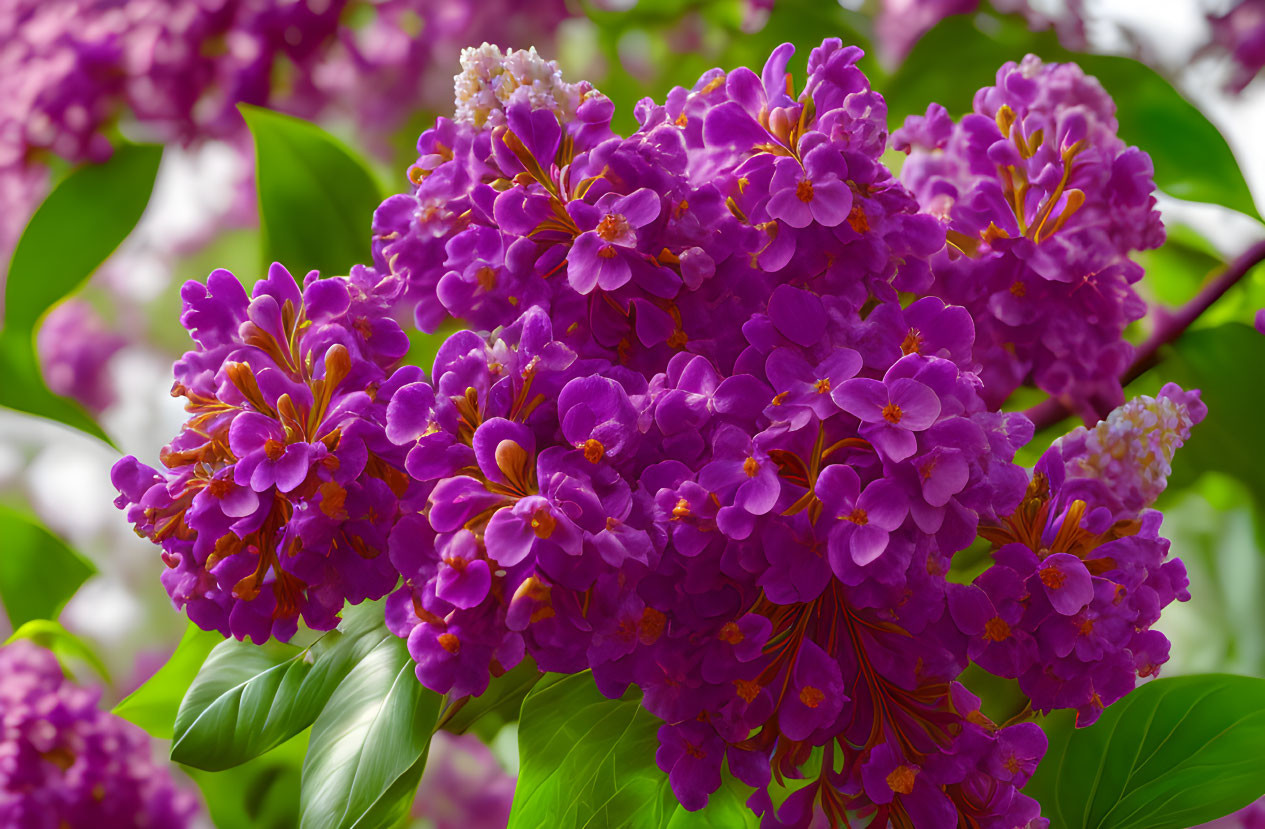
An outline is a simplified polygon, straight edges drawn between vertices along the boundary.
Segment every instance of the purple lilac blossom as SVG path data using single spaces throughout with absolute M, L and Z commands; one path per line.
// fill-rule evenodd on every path
M 1228 52 L 1234 63 L 1234 69 L 1229 80 L 1230 89 L 1240 93 L 1265 67 L 1265 0 L 1238 0 L 1222 15 L 1208 15 L 1212 31 L 1212 44 Z
M 1167 604 L 1188 599 L 1186 571 L 1180 560 L 1167 557 L 1169 542 L 1157 534 L 1162 516 L 1148 507 L 1164 489 L 1172 455 L 1207 411 L 1198 394 L 1167 384 L 1157 399 L 1143 397 L 1132 400 L 1091 429 L 1080 428 L 1055 442 L 1038 463 L 1022 505 L 999 526 L 981 526 L 980 534 L 994 545 L 994 564 L 971 585 L 951 585 L 948 605 L 956 625 L 971 638 L 969 653 L 978 665 L 1000 676 L 1016 678 L 1035 709 L 1076 708 L 1078 726 L 1095 722 L 1103 709 L 1132 690 L 1138 677 L 1155 676 L 1168 657 L 1170 643 L 1152 627 Z
M 109 361 L 127 343 L 123 337 L 110 329 L 92 307 L 82 300 L 72 299 L 56 307 L 44 321 L 37 334 L 37 348 L 44 377 L 50 389 L 58 394 L 75 399 L 92 412 L 98 413 L 109 407 L 114 400 L 114 393 L 107 370 Z
M 125 0 L 11 0 L 0 10 L 0 173 L 0 188 L 6 197 L 6 225 L 0 228 L 0 254 L 7 254 L 45 188 L 44 160 L 51 154 L 75 163 L 104 161 L 111 153 L 110 134 L 119 120 L 133 119 L 162 141 L 182 141 L 239 136 L 245 126 L 235 107 L 242 103 L 266 106 L 309 118 L 319 115 L 348 117 L 385 152 L 384 138 L 420 106 L 446 98 L 446 85 L 437 82 L 459 47 L 473 38 L 500 39 L 510 35 L 544 41 L 569 13 L 562 0 L 409 0 Z
M 1123 401 L 1119 378 L 1132 358 L 1133 348 L 1122 336 L 1126 325 L 1144 315 L 1145 305 L 1132 288 L 1143 272 L 1129 257 L 1130 252 L 1158 247 L 1165 237 L 1154 199 L 1150 157 L 1116 137 L 1115 105 L 1096 80 L 1072 64 L 1044 64 L 1031 54 L 1019 64 L 1008 63 L 997 72 L 997 85 L 978 91 L 973 112 L 955 123 L 940 105 L 931 104 L 925 116 L 911 116 L 893 135 L 893 147 L 909 153 L 901 178 L 917 195 L 923 209 L 943 220 L 950 244 L 934 260 L 930 293 L 968 309 L 976 325 L 975 352 L 989 405 L 998 406 L 1019 385 L 1032 384 L 1059 398 L 1091 424 Z
M 321 279 L 312 271 L 301 289 L 285 269 L 275 264 L 249 298 L 239 281 L 227 271 L 215 271 L 204 284 L 192 280 L 182 288 L 183 320 L 198 346 L 176 362 L 173 395 L 186 398 L 190 418 L 179 436 L 161 452 L 162 473 L 129 456 L 116 463 L 111 477 L 121 496 L 116 500 L 140 534 L 161 545 L 167 570 L 162 579 L 174 603 L 202 628 L 261 643 L 273 636 L 286 641 L 295 631 L 300 616 L 310 629 L 332 629 L 345 602 L 380 598 L 394 587 L 399 576 L 387 553 L 387 539 L 397 517 L 419 489 L 403 471 L 404 455 L 385 435 L 384 424 L 393 393 L 422 377 L 420 368 L 395 368 L 409 346 L 404 332 L 384 314 L 383 284 L 371 271 L 357 267 L 349 277 Z
M 1265 829 L 1265 800 L 1258 800 L 1238 812 L 1199 826 L 1194 829 Z
M 437 731 L 430 745 L 427 764 L 414 804 L 413 814 L 432 823 L 436 829 L 504 829 L 508 823 L 517 778 L 504 770 L 491 750 L 474 735 L 454 735 L 444 731 Z
M 664 721 L 657 758 L 683 805 L 699 809 L 720 783 L 721 763 L 758 791 L 749 804 L 772 825 L 799 825 L 819 813 L 838 824 L 848 809 L 874 809 L 882 821 L 964 814 L 975 820 L 1041 826 L 1038 806 L 1017 792 L 1046 746 L 1035 725 L 997 729 L 948 684 L 966 665 L 967 638 L 948 623 L 945 576 L 953 553 L 972 543 L 980 520 L 998 522 L 1019 504 L 1027 477 L 1010 459 L 1032 432 L 1027 418 L 988 411 L 972 368 L 970 317 L 932 297 L 902 308 L 898 293 L 930 282 L 927 258 L 943 245 L 942 231 L 878 161 L 886 144 L 884 104 L 855 65 L 861 52 L 830 39 L 812 52 L 802 93 L 786 72 L 791 46 L 777 48 L 762 73 L 708 71 L 695 86 L 638 106 L 639 129 L 626 139 L 611 132 L 611 102 L 587 85 L 569 85 L 533 53 L 470 50 L 457 82 L 458 116 L 423 133 L 409 191 L 384 201 L 375 219 L 375 267 L 402 280 L 419 325 L 431 330 L 456 317 L 488 332 L 460 331 L 441 346 L 428 380 L 400 388 L 387 414 L 387 434 L 407 452 L 408 473 L 430 490 L 425 511 L 400 520 L 389 544 L 404 585 L 387 600 L 388 625 L 408 642 L 422 683 L 445 694 L 476 694 L 527 655 L 549 672 L 590 669 L 609 697 L 638 685 L 646 708 Z M 793 775 L 815 745 L 833 759 L 795 801 L 775 811 L 766 789 L 773 773 Z M 906 740 L 911 721 L 931 731 Z
M 152 742 L 139 728 L 98 708 L 100 692 L 67 682 L 54 655 L 23 640 L 0 647 L 0 824 L 13 829 L 46 829 L 149 826 L 176 829 L 192 825 L 199 810 L 196 796 L 173 782 L 167 769 L 155 762 Z

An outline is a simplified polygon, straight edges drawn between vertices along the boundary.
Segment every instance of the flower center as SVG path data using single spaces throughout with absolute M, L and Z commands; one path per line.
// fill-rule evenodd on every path
M 914 328 L 910 328 L 902 343 L 901 348 L 903 354 L 908 355 L 912 353 L 919 353 L 923 340 L 920 331 Z
M 743 472 L 749 477 L 755 477 L 759 470 L 760 466 L 759 462 L 753 457 L 749 457 L 743 461 Z
M 891 772 L 886 778 L 887 785 L 897 794 L 908 795 L 913 791 L 915 778 L 919 769 L 908 765 L 900 765 Z
M 847 516 L 842 516 L 847 520 L 859 526 L 865 526 L 868 522 L 868 516 L 867 511 L 859 507 L 855 507 Z
M 1064 584 L 1066 577 L 1062 571 L 1054 567 L 1046 567 L 1039 571 L 1039 575 L 1042 582 L 1048 589 L 1060 589 Z
M 460 650 L 460 641 L 456 635 L 451 633 L 444 633 L 437 637 L 438 644 L 447 652 L 454 655 L 458 654 Z
M 583 455 L 590 463 L 597 464 L 604 456 L 605 449 L 602 443 L 594 438 L 589 438 L 583 445 Z
M 691 515 L 691 509 L 687 499 L 682 497 L 678 501 L 673 510 L 673 520 L 679 520 Z
M 629 233 L 631 229 L 625 216 L 618 214 L 609 214 L 601 219 L 596 229 L 597 235 L 606 242 L 613 243 L 618 241 Z
M 740 643 L 745 639 L 738 625 L 731 621 L 722 626 L 718 634 L 719 639 L 729 644 L 735 645 Z
M 889 401 L 883 408 L 881 412 L 883 418 L 888 422 L 892 424 L 898 424 L 903 417 L 903 413 L 899 405 Z
M 806 203 L 811 202 L 814 196 L 813 186 L 810 180 L 806 178 L 797 183 L 796 194 L 797 198 Z
M 265 442 L 264 449 L 267 458 L 271 461 L 276 462 L 281 458 L 285 450 L 285 444 L 279 441 L 273 439 L 269 439 Z
M 816 381 L 814 385 L 815 391 L 819 394 L 825 394 L 830 392 L 831 388 L 831 383 L 829 378 L 821 378 Z
M 547 507 L 540 507 L 532 515 L 531 526 L 536 536 L 541 539 L 548 539 L 554 530 L 556 525 L 556 521 Z
M 1011 634 L 1010 627 L 1007 622 L 998 616 L 995 616 L 985 624 L 983 636 L 986 640 L 994 642 L 1001 642 L 1008 638 Z
M 826 697 L 822 690 L 812 686 L 806 686 L 801 689 L 799 696 L 801 702 L 807 707 L 811 709 L 816 709 Z

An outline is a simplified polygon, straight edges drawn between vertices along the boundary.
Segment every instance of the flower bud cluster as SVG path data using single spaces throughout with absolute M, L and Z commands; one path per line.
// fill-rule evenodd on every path
M 74 685 L 65 679 L 54 655 L 23 640 L 0 647 L 0 824 L 13 829 L 59 829 L 63 827 L 159 827 L 178 829 L 192 825 L 199 810 L 195 795 L 175 785 L 166 769 L 155 763 L 149 738 L 138 728 L 98 708 L 99 692 Z
M 917 194 L 921 207 L 944 222 L 950 245 L 934 260 L 930 293 L 968 309 L 977 326 L 975 351 L 989 404 L 997 406 L 1020 384 L 1032 384 L 1060 398 L 1090 423 L 1123 401 L 1119 378 L 1131 361 L 1133 349 L 1121 336 L 1127 324 L 1143 316 L 1146 306 L 1131 287 L 1142 275 L 1142 268 L 1128 258 L 1131 252 L 1158 247 L 1165 237 L 1153 194 L 1152 165 L 1148 155 L 1118 138 L 1114 103 L 1098 83 L 1073 64 L 1044 64 L 1031 54 L 1019 64 L 1008 63 L 999 70 L 996 85 L 978 91 L 973 112 L 955 124 L 941 105 L 931 104 L 925 116 L 912 116 L 893 136 L 893 147 L 911 154 L 902 169 L 902 180 Z
M 299 616 L 312 629 L 332 629 L 345 603 L 380 598 L 394 587 L 399 577 L 386 554 L 388 534 L 416 486 L 403 471 L 403 453 L 385 437 L 384 422 L 393 393 L 421 376 L 420 368 L 394 368 L 408 349 L 407 335 L 384 313 L 383 286 L 371 271 L 357 267 L 351 276 L 320 279 L 312 272 L 301 290 L 287 270 L 276 264 L 248 297 L 240 282 L 226 270 L 212 273 L 205 285 L 191 280 L 182 290 L 184 309 L 181 319 L 199 346 L 176 363 L 173 396 L 184 397 L 190 417 L 180 434 L 160 453 L 164 471 L 158 472 L 131 456 L 118 461 L 111 475 L 136 532 L 161 545 L 168 569 L 162 579 L 174 602 L 201 627 L 262 643 L 270 637 L 286 640 L 295 632 Z
M 999 526 L 982 526 L 979 533 L 994 544 L 993 564 L 971 585 L 950 587 L 949 604 L 955 623 L 972 638 L 969 651 L 973 661 L 998 676 L 1016 678 L 1035 709 L 1075 708 L 1080 726 L 1094 722 L 1104 708 L 1133 690 L 1137 678 L 1155 675 L 1168 658 L 1169 642 L 1153 625 L 1169 602 L 1188 599 L 1186 570 L 1179 559 L 1167 559 L 1169 542 L 1158 534 L 1161 514 L 1147 508 L 1164 488 L 1172 454 L 1207 411 L 1196 392 L 1185 392 L 1169 383 L 1156 399 L 1142 397 L 1125 404 L 1092 429 L 1080 428 L 1056 442 L 1038 464 L 1021 506 Z

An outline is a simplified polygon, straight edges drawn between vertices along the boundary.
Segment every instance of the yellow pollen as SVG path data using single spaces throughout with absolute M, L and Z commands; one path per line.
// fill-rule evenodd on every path
M 919 353 L 922 343 L 922 338 L 918 329 L 910 328 L 901 345 L 902 354 L 908 355 L 914 353 Z
M 736 691 L 739 697 L 749 704 L 754 700 L 761 690 L 760 684 L 753 680 L 746 680 L 741 679 L 733 681 L 736 687 Z
M 847 520 L 859 526 L 865 526 L 868 522 L 868 515 L 866 511 L 859 507 L 855 507 L 850 513 L 843 517 Z
M 603 459 L 605 451 L 603 444 L 594 438 L 589 438 L 583 445 L 583 449 L 584 457 L 591 463 L 595 464 Z
M 814 196 L 813 186 L 810 180 L 806 178 L 797 183 L 796 194 L 797 198 L 806 203 L 812 201 Z
M 771 405 L 778 406 L 782 405 L 787 396 L 789 395 L 789 391 L 784 391 L 775 395 L 772 400 Z
M 623 215 L 617 214 L 610 214 L 601 219 L 595 231 L 599 237 L 608 242 L 615 242 L 630 231 L 629 223 Z
M 496 287 L 497 279 L 497 275 L 496 270 L 487 266 L 483 266 L 475 273 L 476 282 L 483 291 L 487 292 L 491 291 Z
M 815 391 L 819 394 L 825 394 L 830 392 L 831 388 L 831 383 L 829 378 L 821 378 L 816 381 L 814 385 Z
M 909 795 L 913 791 L 915 778 L 918 772 L 917 768 L 907 765 L 900 765 L 886 777 L 886 782 L 893 792 L 902 795 Z
M 456 635 L 449 633 L 444 633 L 437 637 L 438 644 L 449 653 L 455 655 L 459 653 L 460 649 L 460 641 Z
M 1041 581 L 1047 588 L 1054 589 L 1058 589 L 1062 587 L 1065 581 L 1066 577 L 1062 571 L 1054 567 L 1046 567 L 1039 571 L 1039 576 Z
M 900 406 L 889 401 L 883 408 L 881 412 L 883 418 L 888 422 L 892 424 L 898 424 L 903 416 Z
M 740 643 L 745 639 L 738 625 L 731 621 L 722 626 L 718 634 L 719 639 L 729 644 L 735 645 Z
M 985 624 L 983 636 L 986 640 L 994 642 L 1001 642 L 1008 638 L 1011 634 L 1010 627 L 1006 621 L 999 617 L 994 617 Z
M 264 448 L 265 454 L 269 460 L 275 462 L 281 458 L 285 450 L 285 444 L 273 439 L 268 439 L 265 443 Z
M 680 498 L 675 506 L 673 510 L 673 519 L 679 520 L 691 515 L 691 508 L 686 498 Z
M 753 457 L 749 457 L 743 461 L 743 472 L 749 477 L 755 477 L 759 470 L 760 466 L 758 461 Z
M 808 708 L 815 709 L 824 701 L 825 695 L 823 691 L 813 686 L 804 686 L 800 692 L 799 697 L 800 701 Z

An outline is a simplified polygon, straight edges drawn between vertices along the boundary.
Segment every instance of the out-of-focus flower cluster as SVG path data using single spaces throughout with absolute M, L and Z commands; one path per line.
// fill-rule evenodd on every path
M 1114 104 L 1097 81 L 1072 64 L 1045 64 L 1032 55 L 1019 64 L 1008 63 L 999 70 L 996 85 L 978 91 L 973 112 L 955 124 L 941 105 L 931 104 L 926 116 L 913 116 L 893 135 L 893 146 L 909 153 L 901 178 L 917 195 L 924 210 L 943 219 L 950 244 L 935 259 L 929 292 L 970 311 L 976 330 L 975 352 L 989 405 L 998 406 L 1017 386 L 1029 382 L 1058 397 L 1092 423 L 1123 400 L 1119 378 L 1132 359 L 1132 348 L 1122 337 L 1126 324 L 1143 316 L 1146 306 L 1131 287 L 1142 275 L 1142 268 L 1128 258 L 1131 252 L 1159 246 L 1165 237 L 1153 194 L 1152 165 L 1148 155 L 1118 139 Z
M 1208 16 L 1212 31 L 1212 43 L 1229 54 L 1234 63 L 1234 70 L 1229 82 L 1232 90 L 1241 92 L 1265 67 L 1265 0 L 1237 0 L 1224 14 Z
M 1161 488 L 1172 452 L 1203 414 L 1196 397 L 1172 388 L 1056 445 L 1032 478 L 1012 460 L 1033 433 L 1028 418 L 996 409 L 1015 384 L 1015 353 L 995 347 L 997 325 L 987 302 L 960 307 L 937 295 L 966 248 L 1020 270 L 1083 262 L 1077 243 L 1100 238 L 1073 220 L 1105 211 L 1067 193 L 1100 180 L 1066 163 L 1100 139 L 1127 180 L 1138 166 L 1090 108 L 1063 105 L 1093 85 L 1070 68 L 1004 69 L 1008 97 L 1028 102 L 1022 114 L 983 119 L 1015 177 L 1045 145 L 1031 133 L 1048 122 L 1060 186 L 1034 171 L 1017 215 L 993 167 L 973 169 L 970 222 L 1040 231 L 962 241 L 968 224 L 947 223 L 957 253 L 945 254 L 945 225 L 884 168 L 886 106 L 856 65 L 861 51 L 830 39 L 812 51 L 802 87 L 787 72 L 791 46 L 777 48 L 761 72 L 710 70 L 695 85 L 637 105 L 638 130 L 625 139 L 611 131 L 612 103 L 588 84 L 570 84 L 533 51 L 466 50 L 456 82 L 457 114 L 422 133 L 408 191 L 387 199 L 374 216 L 373 265 L 332 281 L 307 277 L 303 297 L 279 269 L 248 298 L 227 273 L 187 286 L 184 321 L 202 347 L 177 364 L 177 386 L 195 417 L 164 455 L 164 475 L 127 458 L 114 471 L 130 519 L 164 547 L 169 589 L 197 622 L 239 635 L 287 637 L 300 611 L 309 625 L 328 628 L 342 603 L 390 593 L 385 621 L 408 645 L 424 685 L 450 695 L 482 694 L 490 680 L 529 655 L 543 671 L 591 671 L 609 697 L 635 686 L 660 720 L 658 761 L 684 806 L 696 810 L 720 784 L 722 767 L 758 790 L 748 803 L 770 825 L 806 825 L 816 813 L 841 826 L 858 810 L 883 825 L 1045 826 L 1036 803 L 1019 792 L 1047 746 L 1036 723 L 993 724 L 958 678 L 970 660 L 1003 676 L 1019 676 L 1035 708 L 1099 710 L 1165 661 L 1168 643 L 1149 627 L 1186 584 L 1146 507 Z M 470 324 L 441 345 L 430 373 L 394 367 L 406 344 L 387 314 L 411 314 L 425 331 L 457 318 Z M 997 546 L 994 565 L 973 585 L 950 587 L 952 558 L 982 535 Z M 1048 343 L 1045 317 L 1012 324 L 1018 341 Z M 809 782 L 776 808 L 771 783 L 808 775 Z M 1110 650 L 1111 677 L 1086 676 L 1091 649 Z M 933 112 L 926 129 L 959 130 Z M 1112 265 L 1132 274 L 1115 247 Z
M 1258 801 L 1233 814 L 1200 826 L 1194 829 L 1265 829 L 1265 801 Z
M 414 803 L 413 813 L 434 825 L 435 829 L 504 829 L 508 823 L 517 779 L 502 768 L 493 752 L 476 736 L 468 734 L 459 736 L 443 731 L 437 731 L 428 750 L 427 766 Z
M 199 810 L 196 797 L 175 785 L 164 766 L 154 762 L 150 740 L 140 729 L 97 708 L 100 693 L 68 682 L 51 653 L 21 640 L 0 648 L 0 824 L 13 829 L 60 829 L 64 827 L 168 827 L 176 829 L 190 825 Z
M 136 119 L 161 139 L 182 141 L 234 135 L 243 125 L 235 107 L 241 103 L 265 105 L 307 117 L 320 113 L 348 116 L 373 139 L 394 128 L 419 107 L 444 99 L 446 71 L 432 72 L 471 37 L 545 39 L 568 13 L 563 0 L 448 0 L 128 0 L 12 0 L 0 11 L 0 187 L 6 197 L 8 223 L 0 229 L 0 251 L 9 251 L 45 185 L 40 163 L 47 153 L 73 162 L 103 160 L 110 155 L 109 132 L 119 120 Z

